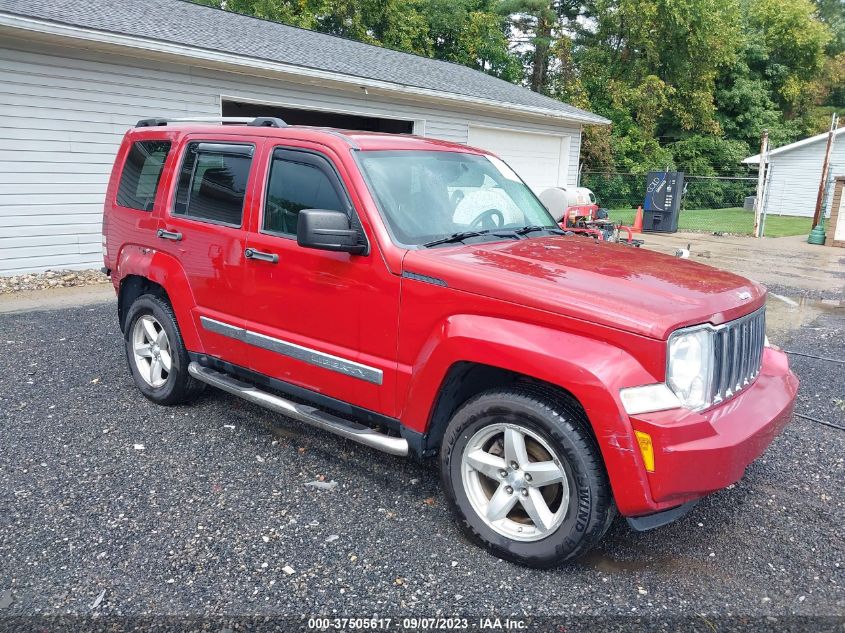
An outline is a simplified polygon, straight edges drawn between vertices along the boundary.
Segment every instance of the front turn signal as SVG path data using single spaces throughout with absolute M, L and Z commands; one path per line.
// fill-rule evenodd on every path
M 654 472 L 654 451 L 651 437 L 647 433 L 639 431 L 635 431 L 635 435 L 637 439 L 640 451 L 644 461 L 645 467 L 648 472 Z

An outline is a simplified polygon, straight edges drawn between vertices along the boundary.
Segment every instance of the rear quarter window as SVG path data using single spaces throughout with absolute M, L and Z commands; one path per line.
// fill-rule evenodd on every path
M 116 197 L 116 203 L 120 206 L 143 211 L 152 211 L 166 158 L 172 144 L 167 141 L 137 141 L 131 146 L 124 165 L 120 180 Z

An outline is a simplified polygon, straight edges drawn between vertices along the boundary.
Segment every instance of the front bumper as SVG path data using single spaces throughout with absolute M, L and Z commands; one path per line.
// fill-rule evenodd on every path
M 633 430 L 646 432 L 651 436 L 655 454 L 654 472 L 645 473 L 648 486 L 647 502 L 639 507 L 629 507 L 625 515 L 636 516 L 650 514 L 687 503 L 738 481 L 752 461 L 760 456 L 791 419 L 799 381 L 789 369 L 786 354 L 772 348 L 765 348 L 760 374 L 755 382 L 734 398 L 723 404 L 702 412 L 672 410 L 632 416 L 630 420 Z

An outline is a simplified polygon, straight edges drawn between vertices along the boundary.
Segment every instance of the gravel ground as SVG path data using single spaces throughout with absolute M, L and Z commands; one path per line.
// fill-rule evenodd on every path
M 146 401 L 135 388 L 126 367 L 113 304 L 0 317 L 0 616 L 96 612 L 104 616 L 252 614 L 321 615 L 523 615 L 631 614 L 655 618 L 699 614 L 758 616 L 845 615 L 845 494 L 845 433 L 797 418 L 737 484 L 702 501 L 686 518 L 654 532 L 634 533 L 618 519 L 600 547 L 577 564 L 551 571 L 532 571 L 495 559 L 462 539 L 445 506 L 433 464 L 392 458 L 288 421 L 219 392 L 209 391 L 192 407 L 160 408 Z M 799 410 L 844 426 L 842 366 L 797 356 L 794 365 L 803 382 Z M 795 335 L 785 347 L 845 359 L 845 318 L 834 310 Z M 306 486 L 317 479 L 338 484 L 329 491 Z
M 40 273 L 31 273 L 7 277 L 0 276 L 0 295 L 19 291 L 38 290 L 60 287 L 75 287 L 110 283 L 109 278 L 99 270 L 50 270 Z
M 802 298 L 815 300 L 834 301 L 845 301 L 845 288 L 836 286 L 823 290 L 803 288 L 797 288 L 783 285 L 771 284 L 765 284 L 769 292 L 797 299 Z

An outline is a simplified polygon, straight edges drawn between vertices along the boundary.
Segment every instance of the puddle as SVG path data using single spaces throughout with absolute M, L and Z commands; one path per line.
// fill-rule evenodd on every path
M 277 424 L 273 423 L 270 427 L 271 433 L 278 438 L 283 439 L 296 440 L 305 441 L 305 435 L 302 429 L 291 428 L 282 424 Z
M 818 299 L 810 299 L 802 297 L 791 297 L 770 293 L 767 302 L 766 318 L 767 334 L 774 344 L 778 344 L 785 341 L 791 331 L 805 326 L 811 323 L 821 314 L 828 314 L 840 311 L 845 312 L 845 301 Z
M 579 559 L 578 564 L 607 574 L 622 573 L 631 573 L 651 571 L 689 571 L 700 566 L 694 561 L 680 557 L 662 556 L 653 557 L 647 560 L 622 560 L 614 558 L 599 550 L 593 550 Z

